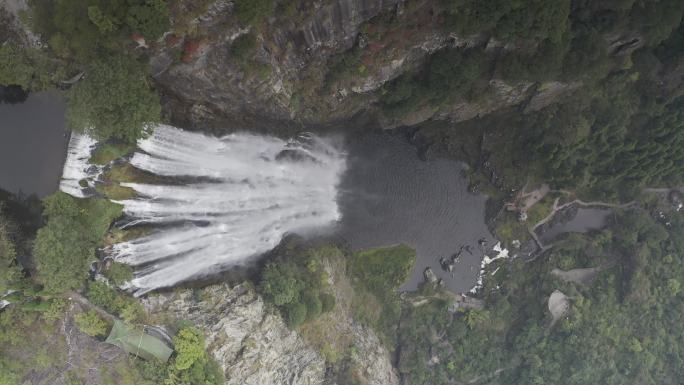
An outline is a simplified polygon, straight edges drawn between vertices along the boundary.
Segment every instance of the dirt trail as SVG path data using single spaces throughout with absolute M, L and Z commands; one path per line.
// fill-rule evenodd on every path
M 65 293 L 65 298 L 70 301 L 74 301 L 89 309 L 95 310 L 99 315 L 105 319 L 110 322 L 114 322 L 117 318 L 103 309 L 91 303 L 89 300 L 78 293 L 73 291 Z
M 554 268 L 551 272 L 551 274 L 558 277 L 563 280 L 567 282 L 571 282 L 583 285 L 589 285 L 604 268 L 599 266 L 600 267 L 583 268 L 579 268 L 568 270 L 562 270 L 558 268 Z

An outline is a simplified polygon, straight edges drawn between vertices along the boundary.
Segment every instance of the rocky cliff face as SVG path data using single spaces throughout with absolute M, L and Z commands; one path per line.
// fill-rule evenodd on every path
M 181 121 L 186 120 L 196 125 L 222 123 L 234 128 L 247 124 L 263 125 L 273 121 L 297 120 L 301 114 L 298 108 L 301 97 L 296 95 L 297 89 L 307 82 L 314 87 L 319 87 L 325 73 L 320 73 L 330 55 L 348 50 L 356 43 L 360 25 L 374 16 L 395 6 L 399 0 L 343 0 L 302 2 L 307 16 L 291 15 L 282 18 L 272 17 L 263 27 L 243 27 L 233 18 L 232 2 L 218 0 L 188 23 L 198 35 L 157 49 L 152 59 L 153 69 L 158 84 L 168 96 L 174 118 Z M 247 33 L 256 35 L 257 46 L 252 58 L 246 64 L 232 53 L 230 47 L 236 38 Z M 333 94 L 326 100 L 321 100 L 319 104 L 335 117 L 335 112 L 329 105 L 337 100 Z M 186 55 L 193 43 L 199 47 L 194 53 Z M 184 52 L 184 60 L 177 60 L 179 46 Z M 365 88 L 373 87 L 372 80 L 365 79 Z M 386 71 L 380 76 L 387 77 L 392 75 Z M 336 116 L 347 116 L 346 112 Z
M 336 308 L 317 319 L 306 323 L 298 331 L 289 330 L 278 312 L 269 308 L 249 284 L 243 284 L 231 287 L 227 284 L 219 284 L 200 289 L 152 295 L 142 301 L 149 314 L 161 324 L 169 320 L 187 320 L 204 331 L 208 351 L 223 369 L 226 376 L 226 384 L 254 385 L 271 384 L 304 385 L 323 384 L 328 385 L 353 383 L 367 385 L 399 385 L 399 378 L 392 364 L 390 353 L 373 330 L 353 319 L 350 307 L 354 291 L 345 275 L 344 258 L 334 258 L 324 261 L 336 298 Z M 340 374 L 340 366 L 345 368 Z
M 198 10 L 190 1 L 179 2 L 173 21 L 175 32 L 153 46 L 150 51 L 154 79 L 165 96 L 166 109 L 174 122 L 185 126 L 218 130 L 266 128 L 281 132 L 289 127 L 322 126 L 345 121 L 362 112 L 376 118 L 381 126 L 388 128 L 419 123 L 429 119 L 463 121 L 533 99 L 531 109 L 538 109 L 553 102 L 566 91 L 574 89 L 576 84 L 554 84 L 551 91 L 542 92 L 532 83 L 508 84 L 496 78 L 490 81 L 491 95 L 477 102 L 462 102 L 438 109 L 425 107 L 396 120 L 377 114 L 376 102 L 384 84 L 421 65 L 429 54 L 446 47 L 465 49 L 481 45 L 492 51 L 513 49 L 482 34 L 465 38 L 447 33 L 439 16 L 441 4 L 438 0 L 302 0 L 277 8 L 275 14 L 262 23 L 244 27 L 234 16 L 233 2 L 217 0 Z M 236 39 L 245 34 L 255 37 L 256 46 L 244 57 L 231 48 Z
M 152 296 L 143 300 L 145 306 L 152 315 L 160 316 L 169 315 L 175 318 L 190 321 L 205 332 L 208 351 L 221 366 L 226 376 L 226 384 L 254 385 L 271 384 L 304 385 L 323 384 L 325 379 L 325 363 L 323 358 L 295 332 L 288 329 L 279 315 L 268 310 L 263 301 L 248 285 L 239 285 L 232 288 L 226 284 L 207 287 L 197 292 L 187 290 L 172 294 L 163 294 Z
M 361 111 L 370 110 L 382 85 L 420 64 L 428 54 L 446 46 L 465 47 L 485 42 L 483 35 L 461 40 L 444 32 L 434 10 L 438 2 L 433 0 L 412 2 L 410 9 L 406 9 L 402 0 L 355 0 L 303 1 L 286 15 L 277 14 L 259 27 L 243 27 L 234 19 L 232 2 L 220 0 L 212 3 L 190 21 L 174 18 L 175 29 L 191 29 L 195 37 L 170 35 L 152 50 L 152 69 L 158 86 L 166 96 L 166 107 L 175 122 L 204 128 L 221 127 L 229 129 L 268 127 L 276 125 L 324 125 L 348 119 Z M 238 57 L 231 49 L 232 43 L 243 34 L 255 34 L 257 46 L 248 59 Z M 492 107 L 462 106 L 456 108 L 455 116 L 463 118 L 478 114 L 469 111 L 488 110 Z M 187 14 L 192 6 L 187 2 L 177 14 Z M 416 120 L 421 121 L 435 114 L 423 112 Z M 406 123 L 386 121 L 384 125 L 393 126 Z

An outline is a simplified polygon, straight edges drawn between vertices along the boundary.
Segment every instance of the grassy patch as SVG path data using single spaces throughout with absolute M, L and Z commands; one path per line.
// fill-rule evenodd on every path
M 116 243 L 124 242 L 147 235 L 151 232 L 151 228 L 141 227 L 136 227 L 132 228 L 126 229 L 125 230 L 114 228 L 107 234 L 105 241 L 105 245 L 110 245 Z
M 135 180 L 136 176 L 136 169 L 132 166 L 127 163 L 120 165 L 116 165 L 112 167 L 103 175 L 103 179 L 110 182 L 120 182 L 118 183 L 127 182 L 131 182 Z
M 551 213 L 553 206 L 553 202 L 555 201 L 555 197 L 549 194 L 531 207 L 527 210 L 528 217 L 527 222 L 528 226 L 533 226 L 538 222 L 543 219 Z
M 132 188 L 118 185 L 119 184 L 96 184 L 96 190 L 107 198 L 111 200 L 123 200 L 130 199 L 136 196 L 136 192 Z
M 372 327 L 376 330 L 386 346 L 391 347 L 395 345 L 396 337 L 396 330 L 401 313 L 401 301 L 396 290 L 408 277 L 416 259 L 415 250 L 406 245 L 395 246 L 363 250 L 352 255 L 348 271 L 354 290 L 354 296 L 351 302 L 351 308 L 354 318 Z
M 105 165 L 109 163 L 114 160 L 126 155 L 134 151 L 135 146 L 131 144 L 121 144 L 107 143 L 97 148 L 93 153 L 89 161 L 91 164 Z
M 518 220 L 516 213 L 506 212 L 496 221 L 494 232 L 496 236 L 505 246 L 509 247 L 513 240 L 518 240 L 523 244 L 529 237 L 529 235 L 526 223 Z
M 360 281 L 367 287 L 372 290 L 394 290 L 406 280 L 415 261 L 416 257 L 415 250 L 404 244 L 395 246 L 379 248 L 365 250 L 355 253 L 352 257 L 350 268 L 351 276 Z

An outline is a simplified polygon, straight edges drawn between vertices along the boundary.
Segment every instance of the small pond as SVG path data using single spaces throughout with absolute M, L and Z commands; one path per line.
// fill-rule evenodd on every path
M 591 207 L 581 207 L 576 210 L 576 214 L 566 221 L 561 221 L 556 223 L 552 223 L 550 227 L 544 231 L 540 238 L 543 244 L 550 244 L 555 238 L 564 233 L 573 232 L 582 233 L 603 228 L 607 223 L 608 218 L 612 211 L 611 209 Z M 563 213 L 559 213 L 555 215 L 563 215 Z

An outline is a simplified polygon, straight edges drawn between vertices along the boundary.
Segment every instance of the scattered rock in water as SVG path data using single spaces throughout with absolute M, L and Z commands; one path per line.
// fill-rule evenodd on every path
M 433 283 L 437 282 L 437 277 L 433 271 L 430 267 L 429 267 L 424 270 L 424 275 L 425 281 L 429 283 Z
M 280 161 L 305 162 L 306 161 L 318 163 L 318 160 L 314 157 L 300 150 L 294 149 L 285 149 L 276 155 L 275 160 Z
M 454 267 L 454 259 L 452 258 L 443 257 L 441 258 L 440 259 L 440 264 L 442 268 L 445 272 L 452 272 Z

